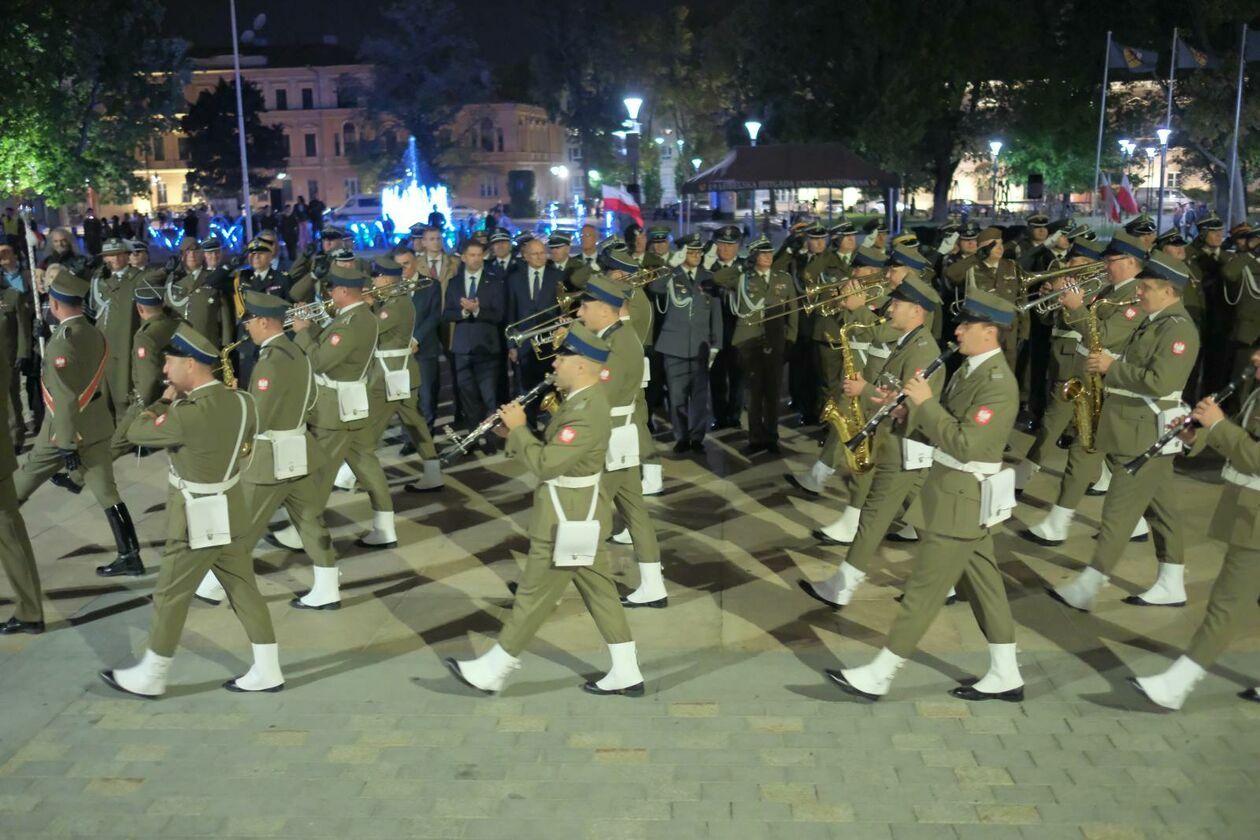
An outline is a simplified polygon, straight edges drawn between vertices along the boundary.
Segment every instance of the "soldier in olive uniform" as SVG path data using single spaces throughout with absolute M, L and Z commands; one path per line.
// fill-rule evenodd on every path
M 832 341 L 838 338 L 841 321 L 840 316 L 816 312 L 812 317 L 811 335 L 819 378 L 818 385 L 820 391 L 818 402 L 820 409 L 827 398 L 839 400 L 842 394 L 843 362 L 841 351 L 832 347 Z M 832 256 L 826 264 L 819 258 L 812 259 L 806 269 L 807 274 L 813 273 L 816 281 L 823 271 L 828 274 L 827 282 L 834 282 L 848 277 L 853 270 L 857 247 L 856 229 L 849 223 L 845 222 L 830 229 L 827 233 L 833 237 L 835 249 L 828 252 Z M 807 237 L 812 229 L 807 229 Z
M 610 651 L 612 668 L 601 680 L 584 683 L 583 690 L 595 694 L 640 696 L 645 692 L 633 640 L 609 570 L 608 558 L 603 543 L 610 530 L 611 500 L 601 481 L 611 431 L 606 391 L 599 387 L 601 372 L 608 360 L 608 344 L 577 323 L 568 332 L 553 363 L 557 387 L 566 395 L 539 441 L 528 428 L 520 403 L 507 403 L 498 410 L 509 457 L 515 458 L 540 479 L 529 527 L 530 549 L 515 602 L 498 644 L 475 660 L 444 660 L 458 679 L 484 692 L 501 691 L 510 673 L 521 666 L 518 657 L 556 606 L 568 582 L 574 582 Z M 563 536 L 562 552 L 555 550 Z
M 1221 273 L 1231 255 L 1222 248 L 1225 234 L 1224 222 L 1213 212 L 1207 217 L 1197 222 L 1198 236 L 1187 248 L 1186 261 L 1201 281 L 1205 305 L 1204 320 L 1201 333 L 1204 337 L 1202 393 L 1216 392 L 1227 380 L 1232 361 L 1230 338 L 1233 326 L 1234 307 L 1229 304 Z
M 913 653 L 955 584 L 970 604 L 978 624 L 989 642 L 990 668 L 976 683 L 956 687 L 949 692 L 960 699 L 1022 701 L 1023 683 L 1016 660 L 1014 626 L 990 531 L 1014 497 L 984 509 L 981 484 L 1001 471 L 1003 451 L 1018 414 L 1018 387 L 1004 358 L 1001 332 L 1016 327 L 1016 308 L 1000 296 L 978 289 L 969 290 L 955 335 L 965 360 L 937 399 L 930 384 L 919 374 L 903 384 L 913 413 L 913 431 L 921 432 L 934 447 L 933 460 L 920 494 L 921 516 L 911 515 L 921 535 L 912 572 L 885 646 L 870 664 L 854 668 L 827 671 L 827 676 L 847 693 L 873 701 L 887 693 L 896 673 Z
M 33 319 L 30 290 L 23 291 L 11 285 L 4 277 L 4 272 L 0 268 L 0 400 L 2 404 L 0 418 L 7 417 L 8 434 L 15 452 L 19 451 L 25 442 L 26 426 L 22 412 L 20 370 L 25 368 L 32 354 L 32 331 Z M 0 246 L 0 250 L 6 250 L 12 256 L 14 251 L 6 246 Z
M 292 284 L 290 277 L 272 266 L 274 255 L 273 247 L 264 240 L 256 239 L 245 247 L 245 253 L 248 264 L 234 272 L 230 281 L 231 299 L 230 317 L 235 325 L 245 316 L 244 293 L 250 290 L 292 300 L 291 291 Z M 257 357 L 258 348 L 250 342 L 244 340 L 234 351 L 236 375 L 241 382 L 248 382 L 252 377 L 252 369 Z M 241 327 L 237 326 L 233 332 L 238 340 L 247 338 Z
M 163 304 L 163 294 L 159 287 L 138 284 L 134 293 L 135 305 L 141 324 L 133 340 L 133 358 L 131 364 L 132 383 L 128 394 L 129 408 L 116 426 L 111 443 L 111 457 L 116 458 L 134 449 L 126 438 L 126 430 L 142 409 L 156 401 L 164 390 L 163 353 L 180 322 L 169 314 Z
M 872 443 L 875 466 L 870 490 L 866 497 L 856 534 L 844 561 L 832 577 L 820 583 L 800 582 L 806 593 L 834 607 L 840 607 L 849 603 L 858 586 L 867 576 L 879 547 L 895 517 L 916 497 L 931 464 L 931 449 L 923 432 L 917 428 L 915 413 L 912 405 L 904 417 L 890 419 L 879 427 Z M 932 287 L 914 275 L 909 275 L 893 290 L 887 312 L 889 324 L 900 333 L 882 370 L 900 382 L 908 381 L 923 371 L 941 352 L 926 324 L 927 313 L 940 311 L 941 299 Z M 860 397 L 866 403 L 868 419 L 896 394 L 860 377 L 844 381 L 844 395 Z M 939 390 L 944 380 L 944 370 L 940 367 L 928 380 L 934 390 Z
M 336 558 L 323 513 L 327 494 L 321 495 L 315 478 L 325 465 L 323 453 L 307 426 L 306 416 L 315 403 L 316 390 L 310 360 L 285 333 L 283 325 L 288 303 L 279 297 L 251 291 L 245 293 L 246 318 L 243 327 L 260 350 L 248 388 L 255 406 L 258 426 L 249 460 L 243 465 L 241 476 L 249 517 L 249 531 L 244 537 L 244 544 L 252 547 L 265 533 L 273 513 L 282 505 L 316 568 L 335 568 Z M 204 602 L 219 603 L 226 593 L 212 572 L 206 573 L 195 595 Z M 340 600 L 320 604 L 319 609 L 339 609 Z
M 1152 457 L 1132 476 L 1122 466 L 1147 449 L 1167 427 L 1168 412 L 1178 408 L 1200 345 L 1199 333 L 1180 300 L 1190 277 L 1185 264 L 1158 252 L 1145 262 L 1138 285 L 1139 305 L 1144 316 L 1116 356 L 1105 352 L 1089 354 L 1085 370 L 1103 375 L 1107 394 L 1099 424 L 1097 448 L 1105 454 L 1113 475 L 1100 518 L 1102 524 L 1089 567 L 1071 581 L 1048 590 L 1056 600 L 1083 611 L 1090 611 L 1097 595 L 1120 558 L 1139 518 L 1145 513 L 1151 517 L 1159 563 L 1158 579 L 1148 591 L 1124 599 L 1126 603 L 1143 606 L 1181 606 L 1185 605 L 1183 525 L 1177 509 L 1171 452 Z
M 712 279 L 716 285 L 731 292 L 731 306 L 738 319 L 731 342 L 740 350 L 740 363 L 747 383 L 748 427 L 749 444 L 744 451 L 750 456 L 763 451 L 780 454 L 778 428 L 783 367 L 787 347 L 796 342 L 798 327 L 798 314 L 792 277 L 785 272 L 771 269 L 774 258 L 773 247 L 768 239 L 761 237 L 748 244 L 749 263 L 735 264 L 715 272 Z
M 1227 459 L 1221 474 L 1225 486 L 1208 527 L 1208 537 L 1227 543 L 1225 561 L 1211 591 L 1205 617 L 1185 653 L 1161 674 L 1128 680 L 1146 697 L 1161 708 L 1179 710 L 1190 693 L 1241 630 L 1246 616 L 1254 613 L 1260 594 L 1260 405 L 1260 389 L 1254 391 L 1237 416 L 1237 422 L 1231 422 L 1210 397 L 1197 404 L 1191 416 L 1202 429 L 1188 432 L 1185 437 L 1195 444 L 1192 455 L 1209 446 Z M 1260 376 L 1260 352 L 1253 352 L 1248 361 L 1253 372 L 1252 383 Z M 1251 686 L 1238 695 L 1244 699 L 1260 703 L 1260 689 Z
M 332 225 L 324 225 L 321 231 L 319 245 L 312 243 L 292 263 L 287 274 L 293 280 L 289 297 L 295 302 L 313 301 L 332 265 L 331 253 L 349 247 L 350 243 L 342 230 Z
M 596 274 L 586 285 L 577 316 L 584 326 L 609 345 L 609 356 L 600 377 L 610 408 L 610 423 L 613 429 L 606 462 L 603 486 L 625 521 L 628 541 L 634 545 L 640 573 L 640 587 L 622 599 L 623 606 L 662 608 L 668 604 L 662 573 L 661 554 L 652 519 L 643 501 L 642 484 L 638 469 L 641 456 L 640 446 L 646 435 L 642 380 L 646 363 L 642 345 L 635 332 L 621 317 L 627 291 L 625 285 Z
M 1089 339 L 1091 308 L 1097 317 L 1099 337 L 1104 352 L 1115 355 L 1121 352 L 1129 337 L 1142 321 L 1141 310 L 1137 302 L 1137 278 L 1147 254 L 1143 241 L 1118 231 L 1103 251 L 1110 284 L 1102 289 L 1088 306 L 1080 292 L 1066 292 L 1059 299 L 1062 303 L 1061 325 L 1064 329 L 1078 333 L 1081 337 L 1076 344 L 1077 358 L 1069 376 L 1082 377 L 1087 374 L 1083 364 L 1090 351 Z M 1076 510 L 1091 483 L 1098 481 L 1104 468 L 1105 456 L 1096 440 L 1090 450 L 1077 434 L 1069 448 L 1067 462 L 1055 503 L 1042 522 L 1020 532 L 1024 538 L 1042 545 L 1057 546 L 1065 542 Z M 1030 466 L 1021 466 L 1017 473 L 1017 486 L 1022 486 L 1040 468 L 1033 460 Z M 1133 533 L 1133 538 L 1146 539 L 1146 521 L 1140 519 Z
M 100 576 L 141 575 L 146 573 L 140 557 L 140 547 L 128 509 L 118 496 L 109 444 L 115 427 L 101 387 L 108 363 L 105 336 L 84 318 L 84 299 L 90 292 L 89 283 L 66 271 L 60 271 L 49 286 L 50 310 L 58 324 L 45 348 L 42 377 L 47 418 L 34 445 L 15 477 L 15 490 L 19 503 L 25 503 L 38 487 L 62 467 L 72 473 L 82 468 L 85 482 L 104 511 L 116 542 L 117 556 L 113 562 L 95 569 Z M 115 310 L 117 321 L 125 320 L 122 312 Z M 127 307 L 134 314 L 134 304 Z
M 90 295 L 87 301 L 87 313 L 106 340 L 107 354 L 102 391 L 115 422 L 122 418 L 128 407 L 127 397 L 131 386 L 130 362 L 133 336 L 139 326 L 139 319 L 134 305 L 133 294 L 138 281 L 139 272 L 128 264 L 129 247 L 122 240 L 110 239 L 103 244 L 102 253 L 105 265 L 92 277 Z
M 1232 355 L 1230 362 L 1230 377 L 1236 377 L 1247 366 L 1252 350 L 1260 339 L 1260 257 L 1256 256 L 1260 248 L 1260 230 L 1253 230 L 1247 225 L 1246 235 L 1234 234 L 1234 240 L 1238 251 L 1222 266 L 1221 277 L 1226 303 L 1233 306 L 1233 322 L 1230 336 Z M 1244 399 L 1251 389 L 1249 385 L 1240 392 Z
M 793 406 L 800 415 L 802 425 L 812 425 L 818 422 L 818 412 L 827 394 L 828 374 L 836 371 L 820 371 L 816 342 L 820 340 L 827 325 L 820 325 L 816 315 L 801 310 L 798 314 L 798 334 L 787 350 L 788 390 Z M 776 256 L 772 267 L 788 272 L 793 278 L 797 295 L 803 295 L 807 288 L 821 282 L 825 276 L 836 276 L 841 263 L 835 252 L 828 248 L 828 232 L 822 224 L 815 222 L 802 227 L 797 235 L 787 237 Z M 836 361 L 833 353 L 828 361 Z
M 39 634 L 45 630 L 41 585 L 30 539 L 20 511 L 13 477 L 18 467 L 16 457 L 5 431 L 0 431 L 0 562 L 13 590 L 15 603 L 14 614 L 6 621 L 0 624 L 0 635 L 24 633 Z
M 734 307 L 738 306 L 737 291 L 719 287 L 718 294 L 722 304 L 722 340 L 720 350 L 710 371 L 710 379 L 713 410 L 715 417 L 713 429 L 740 428 L 744 402 L 744 374 L 740 359 L 740 351 L 733 341 L 737 320 Z M 742 230 L 736 225 L 726 225 L 715 231 L 711 245 L 701 265 L 714 274 L 724 269 L 735 267 L 741 272 L 746 260 L 738 254 Z
M 192 238 L 185 239 L 181 246 L 181 265 L 167 277 L 165 289 L 167 303 L 182 319 L 221 348 L 233 342 L 236 331 L 232 310 L 231 277 L 226 267 L 221 264 L 222 254 L 219 240 L 211 235 L 199 244 Z
M 325 507 L 339 466 L 343 461 L 356 433 L 369 424 L 368 376 L 373 363 L 378 333 L 377 320 L 364 300 L 363 287 L 368 278 L 356 269 L 334 265 L 328 276 L 329 294 L 338 312 L 326 328 L 304 320 L 294 321 L 295 341 L 310 359 L 317 387 L 315 404 L 310 414 L 309 425 L 327 460 L 316 474 L 317 494 L 321 507 Z M 338 569 L 319 557 L 313 557 L 315 582 L 313 589 L 305 595 L 290 602 L 293 607 L 304 609 L 319 609 L 340 601 Z M 304 542 L 294 526 L 270 535 L 269 540 L 291 550 L 300 550 Z
M 718 352 L 721 338 L 721 313 L 719 300 L 704 290 L 710 277 L 708 272 L 700 266 L 703 255 L 699 234 L 692 234 L 678 243 L 686 249 L 686 258 L 670 275 L 653 281 L 651 291 L 663 298 L 662 327 L 655 348 L 663 355 L 676 453 L 704 452 L 703 441 L 712 421 L 709 403 L 708 370 Z
M 103 680 L 115 690 L 155 699 L 165 692 L 170 665 L 181 635 L 197 584 L 211 568 L 228 591 L 231 604 L 251 643 L 254 663 L 246 674 L 224 683 L 224 687 L 235 692 L 280 691 L 284 684 L 275 637 L 267 605 L 259 591 L 252 563 L 252 542 L 246 542 L 250 519 L 240 478 L 242 459 L 248 456 L 255 429 L 255 413 L 247 395 L 226 388 L 212 373 L 219 356 L 213 343 L 184 325 L 177 330 L 166 350 L 165 371 L 170 384 L 160 399 L 137 416 L 126 433 L 133 445 L 169 448 L 171 464 L 166 508 L 169 521 L 163 560 L 153 597 L 154 609 L 147 648 L 137 666 L 100 672 Z

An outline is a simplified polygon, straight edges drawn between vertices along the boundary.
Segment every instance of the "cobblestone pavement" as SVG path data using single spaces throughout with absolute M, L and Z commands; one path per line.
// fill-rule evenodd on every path
M 1040 593 L 1088 558 L 1102 500 L 1088 499 L 1067 546 L 1048 550 L 1021 541 L 1013 519 L 997 540 L 1018 626 L 1027 702 L 966 704 L 945 695 L 956 679 L 986 669 L 985 645 L 965 604 L 946 608 L 887 698 L 872 706 L 851 702 L 823 680 L 820 669 L 869 659 L 891 622 L 897 585 L 910 570 L 906 550 L 886 549 L 887 566 L 842 614 L 819 608 L 795 587 L 800 576 L 821 577 L 843 556 L 843 549 L 818 549 L 808 531 L 839 508 L 840 496 L 809 500 L 786 490 L 781 461 L 749 462 L 736 453 L 741 434 L 711 440 L 705 460 L 666 461 L 666 495 L 649 501 L 658 517 L 671 587 L 670 608 L 630 614 L 650 692 L 642 699 L 589 697 L 576 687 L 607 668 L 607 652 L 572 590 L 523 659 L 523 667 L 500 698 L 477 697 L 451 680 L 439 659 L 483 651 L 498 632 L 526 545 L 527 485 L 502 458 L 469 460 L 452 471 L 443 494 L 397 495 L 401 549 L 366 554 L 350 544 L 370 515 L 363 495 L 337 493 L 329 516 L 343 556 L 343 609 L 333 613 L 293 612 L 285 602 L 310 581 L 304 556 L 259 550 L 261 585 L 273 608 L 288 684 L 279 695 L 243 696 L 221 691 L 219 683 L 247 668 L 248 643 L 226 607 L 193 606 L 166 697 L 154 703 L 115 695 L 99 682 L 95 671 L 128 662 L 145 642 L 152 578 L 102 582 L 91 573 L 110 545 L 108 527 L 90 498 L 43 487 L 25 510 L 51 603 L 47 635 L 0 640 L 0 836 L 8 840 L 73 836 L 129 837 L 758 838 L 1254 838 L 1260 835 L 1260 708 L 1233 695 L 1260 678 L 1255 622 L 1179 714 L 1153 714 L 1123 685 L 1125 675 L 1161 670 L 1197 626 L 1223 550 L 1202 534 L 1218 492 L 1210 471 L 1178 476 L 1188 523 L 1190 607 L 1179 610 L 1126 608 L 1119 597 L 1143 589 L 1155 574 L 1151 545 L 1133 545 L 1093 616 L 1066 611 Z M 153 566 L 163 531 L 164 456 L 119 462 L 119 481 Z M 1036 478 L 1016 516 L 1036 519 L 1049 506 L 1057 476 L 1049 469 Z M 805 464 L 818 451 L 811 440 L 789 431 L 790 461 Z M 390 473 L 400 485 L 412 469 L 387 448 Z M 629 583 L 636 580 L 630 548 L 613 552 Z

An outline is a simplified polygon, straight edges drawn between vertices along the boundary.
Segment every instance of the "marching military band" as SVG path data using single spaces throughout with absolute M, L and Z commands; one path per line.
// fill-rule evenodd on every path
M 104 511 L 118 549 L 100 576 L 147 575 L 132 518 L 116 487 L 112 463 L 131 450 L 168 452 L 167 539 L 159 559 L 149 640 L 136 664 L 101 672 L 108 686 L 143 698 L 162 696 L 191 601 L 229 602 L 253 646 L 251 669 L 223 685 L 234 692 L 272 692 L 285 687 L 276 635 L 251 559 L 259 539 L 309 556 L 312 586 L 289 603 L 296 609 L 327 611 L 342 607 L 338 557 L 323 514 L 336 487 L 364 489 L 374 516 L 355 544 L 369 551 L 399 546 L 393 500 L 378 454 L 388 425 L 398 419 L 418 464 L 406 492 L 441 493 L 443 463 L 475 448 L 490 456 L 498 447 L 539 481 L 528 528 L 530 547 L 510 615 L 494 647 L 475 659 L 446 662 L 455 678 L 484 693 L 500 692 L 570 581 L 576 586 L 609 649 L 609 672 L 581 687 L 596 695 L 641 696 L 646 689 L 625 609 L 669 607 L 668 572 L 646 498 L 665 491 L 656 423 L 667 418 L 678 459 L 705 452 L 710 431 L 745 425 L 747 460 L 779 455 L 783 389 L 807 433 L 818 427 L 821 451 L 808 469 L 788 472 L 789 486 L 820 499 L 833 475 L 844 479 L 845 503 L 814 533 L 819 545 L 845 546 L 845 555 L 830 578 L 799 582 L 805 595 L 829 609 L 843 610 L 877 564 L 884 540 L 914 542 L 914 564 L 886 641 L 868 664 L 827 669 L 826 678 L 851 698 L 879 700 L 946 604 L 965 599 L 989 645 L 989 670 L 949 692 L 964 700 L 1024 701 L 1013 617 L 992 539 L 1054 446 L 1067 448 L 1067 467 L 1048 515 L 1018 533 L 1043 547 L 1062 546 L 1086 493 L 1105 495 L 1100 532 L 1089 562 L 1068 580 L 1046 582 L 1047 595 L 1073 612 L 1093 609 L 1129 542 L 1153 536 L 1157 563 L 1148 589 L 1123 601 L 1135 607 L 1185 607 L 1185 530 L 1173 478 L 1175 456 L 1212 450 L 1224 461 L 1222 494 L 1207 534 L 1227 547 L 1203 624 L 1165 673 L 1130 680 L 1140 695 L 1159 707 L 1177 710 L 1235 636 L 1260 596 L 1260 279 L 1260 231 L 1204 219 L 1192 244 L 1140 217 L 1103 241 L 1087 226 L 1034 214 L 1022 239 L 996 227 L 948 224 L 921 235 L 814 223 L 795 227 L 779 248 L 732 225 L 670 241 L 669 228 L 638 228 L 597 244 L 595 229 L 538 238 L 492 229 L 448 254 L 439 231 L 419 224 L 389 253 L 365 259 L 334 226 L 284 272 L 274 236 L 257 237 L 234 262 L 217 239 L 186 240 L 168 264 L 149 266 L 147 247 L 118 240 L 104 242 L 100 265 L 73 254 L 71 237 L 26 278 L 38 294 L 23 294 L 7 279 L 0 288 L 0 358 L 12 448 L 0 446 L 0 559 L 16 597 L 0 635 L 46 631 L 38 567 L 20 508 L 48 479 L 73 493 L 86 486 Z M 638 569 L 638 588 L 618 594 L 606 541 L 631 545 Z M 44 415 L 26 455 L 19 380 L 36 378 Z M 455 417 L 440 455 L 434 437 L 444 358 Z M 0 250 L 6 278 L 16 271 L 14 254 Z M 53 326 L 36 354 L 45 308 Z M 289 525 L 273 532 L 268 525 L 282 508 Z

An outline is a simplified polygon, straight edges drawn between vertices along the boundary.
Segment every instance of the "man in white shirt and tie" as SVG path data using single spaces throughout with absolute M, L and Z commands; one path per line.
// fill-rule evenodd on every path
M 545 320 L 555 316 L 556 292 L 563 280 L 563 273 L 554 266 L 549 265 L 545 246 L 541 240 L 531 238 L 522 245 L 520 251 L 522 259 L 507 279 L 508 311 L 506 322 L 515 325 L 515 329 L 528 330 L 540 325 Z M 515 390 L 517 394 L 524 393 L 542 380 L 550 369 L 550 362 L 540 361 L 531 344 L 517 346 L 509 344 L 508 357 L 515 372 Z M 538 411 L 536 402 L 526 407 L 527 419 L 532 428 L 536 426 Z
M 464 426 L 471 427 L 483 420 L 496 405 L 496 394 L 503 355 L 503 326 L 507 305 L 506 282 L 497 272 L 488 270 L 485 264 L 485 246 L 477 239 L 465 244 L 462 256 L 463 265 L 448 284 L 444 300 L 443 320 L 452 325 L 451 347 L 455 362 L 455 382 L 464 415 Z M 493 442 L 487 440 L 486 447 L 493 448 Z

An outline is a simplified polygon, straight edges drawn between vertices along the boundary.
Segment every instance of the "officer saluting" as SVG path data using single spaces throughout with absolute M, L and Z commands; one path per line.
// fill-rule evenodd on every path
M 887 644 L 871 663 L 857 668 L 826 671 L 829 678 L 847 693 L 873 701 L 886 694 L 896 673 L 915 650 L 954 585 L 966 597 L 990 646 L 990 671 L 974 684 L 951 689 L 952 696 L 968 700 L 1023 700 L 1023 683 L 1015 657 L 1014 627 L 989 528 L 1006 518 L 1014 504 L 1013 485 L 1001 478 L 1003 451 L 1019 410 L 1017 384 L 1004 358 L 1001 332 L 1016 326 L 1016 307 L 995 294 L 972 288 L 968 293 L 955 335 L 966 361 L 950 379 L 938 401 L 930 385 L 920 374 L 905 383 L 904 390 L 914 410 L 912 431 L 921 431 L 934 446 L 933 462 L 920 495 L 923 516 L 912 522 L 921 532 L 915 562 L 900 609 L 889 633 Z M 991 495 L 995 502 L 985 507 L 981 500 Z M 991 494 L 977 484 L 987 483 Z M 1009 492 L 999 492 L 1003 483 Z
M 249 516 L 239 478 L 241 457 L 247 457 L 255 429 L 255 413 L 248 397 L 225 387 L 212 373 L 219 356 L 212 342 L 183 325 L 166 348 L 165 372 L 170 383 L 160 400 L 147 408 L 131 423 L 126 436 L 135 445 L 169 448 L 171 463 L 167 501 L 168 538 L 156 587 L 148 647 L 137 666 L 100 672 L 103 680 L 114 689 L 154 699 L 165 692 L 170 665 L 180 637 L 195 588 L 211 568 L 228 591 L 234 610 L 252 644 L 254 663 L 246 674 L 224 684 L 231 691 L 279 691 L 284 685 L 272 623 L 265 602 L 259 592 L 252 564 L 252 541 L 247 541 Z
M 57 270 L 49 288 L 50 310 L 58 324 L 45 348 L 42 373 L 44 400 L 48 415 L 35 444 L 14 480 L 18 504 L 23 503 L 62 466 L 72 473 L 82 468 L 85 482 L 105 512 L 116 542 L 117 556 L 113 562 L 96 568 L 99 576 L 145 575 L 138 541 L 128 509 L 118 496 L 109 446 L 114 427 L 107 401 L 100 391 L 108 363 L 105 336 L 83 317 L 84 298 L 90 292 L 88 283 L 64 269 Z M 118 320 L 125 320 L 122 312 L 115 312 Z
M 144 407 L 156 401 L 163 391 L 163 352 L 180 322 L 170 316 L 163 304 L 163 292 L 146 284 L 137 286 L 134 293 L 135 306 L 142 323 L 134 336 L 131 367 L 132 382 L 128 395 L 129 406 L 127 411 L 118 421 L 111 444 L 111 456 L 115 459 L 133 448 L 126 438 L 126 431 L 132 421 Z
M 577 323 L 569 331 L 553 362 L 557 386 L 566 396 L 548 424 L 541 441 L 527 428 L 525 414 L 518 402 L 500 406 L 501 431 L 507 435 L 507 452 L 541 480 L 534 496 L 534 505 L 529 527 L 530 549 L 514 606 L 497 645 L 476 660 L 444 662 L 461 681 L 486 693 L 501 691 L 511 672 L 521 666 L 518 657 L 553 610 L 569 581 L 574 582 L 609 648 L 613 666 L 601 680 L 585 683 L 582 689 L 595 694 L 643 695 L 644 688 L 633 640 L 609 570 L 604 542 L 610 531 L 611 501 L 601 482 L 610 435 L 609 406 L 599 376 L 609 358 L 608 344 Z
M 192 238 L 185 239 L 181 246 L 181 265 L 168 275 L 165 287 L 166 301 L 176 313 L 192 327 L 220 347 L 230 344 L 235 333 L 235 323 L 232 311 L 231 277 L 226 267 L 222 265 L 221 245 L 218 237 L 210 236 L 199 244 Z

